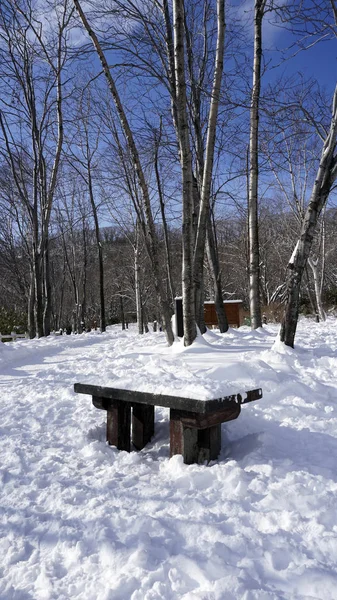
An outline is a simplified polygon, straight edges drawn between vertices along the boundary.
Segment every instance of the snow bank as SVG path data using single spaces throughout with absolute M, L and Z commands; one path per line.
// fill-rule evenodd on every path
M 139 336 L 134 329 L 123 332 L 114 326 L 105 334 L 94 333 L 37 340 L 21 340 L 0 349 L 1 423 L 0 600 L 193 600 L 336 599 L 337 530 L 336 519 L 337 491 L 337 321 L 332 319 L 324 324 L 300 321 L 295 351 L 279 347 L 276 327 L 268 326 L 254 333 L 244 326 L 225 335 L 209 332 L 188 350 L 179 342 L 168 348 L 162 333 Z M 104 413 L 93 408 L 89 397 L 73 394 L 74 381 L 110 382 L 117 386 L 206 398 L 262 386 L 264 399 L 243 407 L 239 419 L 223 425 L 223 443 L 220 458 L 208 466 L 184 465 L 180 456 L 169 459 L 168 412 L 157 407 L 155 439 L 139 453 L 120 452 L 105 443 Z

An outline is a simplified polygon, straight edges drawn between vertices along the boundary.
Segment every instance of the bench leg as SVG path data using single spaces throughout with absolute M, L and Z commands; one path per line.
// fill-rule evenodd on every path
M 217 424 L 208 428 L 198 430 L 198 437 L 199 457 L 205 456 L 200 462 L 213 460 L 217 459 L 220 453 L 221 449 L 221 424 Z
M 217 458 L 221 449 L 221 423 L 204 429 L 199 429 L 185 426 L 181 421 L 180 410 L 170 409 L 170 456 L 177 454 L 183 454 L 184 463 L 188 464 L 197 463 L 201 464 L 206 461 L 208 462 Z
M 110 445 L 115 445 L 118 449 L 130 452 L 130 441 L 131 419 L 131 406 L 129 403 L 116 401 L 115 405 L 111 409 L 107 411 L 107 440 Z
M 141 450 L 149 442 L 151 438 L 154 434 L 154 406 L 147 405 L 141 404 L 133 404 L 132 425 L 132 441 L 136 449 Z

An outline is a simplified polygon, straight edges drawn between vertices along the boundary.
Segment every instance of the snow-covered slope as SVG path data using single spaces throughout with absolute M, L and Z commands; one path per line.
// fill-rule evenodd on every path
M 295 350 L 288 349 L 276 341 L 277 328 L 272 326 L 253 332 L 244 327 L 225 335 L 209 332 L 188 350 L 179 342 L 168 348 L 162 333 L 139 336 L 134 329 L 124 332 L 114 326 L 104 335 L 95 333 L 18 342 L 0 346 L 1 417 L 0 422 L 0 596 L 1 600 L 194 600 L 337 599 L 337 320 L 330 319 L 324 324 L 300 321 Z M 206 466 L 184 465 L 180 456 L 169 459 L 168 412 L 164 409 L 156 408 L 156 432 L 153 440 L 142 452 L 123 453 L 105 444 L 105 414 L 92 406 L 90 397 L 73 394 L 73 384 L 78 380 L 204 398 L 262 386 L 264 399 L 243 407 L 239 419 L 223 425 L 223 441 L 220 459 Z

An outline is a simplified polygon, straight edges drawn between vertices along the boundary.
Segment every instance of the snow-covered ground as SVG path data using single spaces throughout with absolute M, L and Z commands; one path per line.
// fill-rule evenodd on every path
M 278 328 L 272 325 L 252 333 L 246 326 L 223 335 L 210 332 L 187 350 L 178 342 L 168 349 L 162 332 L 139 336 L 134 329 L 124 332 L 114 326 L 104 335 L 96 333 L 17 342 L 0 346 L 0 457 L 0 596 L 1 600 L 202 600 L 337 599 L 337 321 L 331 318 L 324 325 L 302 320 L 299 325 L 295 351 L 274 342 Z M 209 465 L 184 465 L 180 456 L 169 459 L 168 411 L 157 408 L 155 439 L 141 452 L 124 453 L 105 444 L 105 414 L 92 406 L 90 396 L 73 394 L 74 381 L 110 382 L 116 386 L 206 398 L 262 386 L 264 397 L 243 407 L 239 418 L 224 425 L 221 457 Z

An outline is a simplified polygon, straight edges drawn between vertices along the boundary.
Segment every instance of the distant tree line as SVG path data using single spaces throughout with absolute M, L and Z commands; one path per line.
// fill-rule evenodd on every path
M 89 212 L 81 222 L 81 229 L 76 218 L 74 231 L 69 224 L 67 231 L 61 230 L 50 237 L 51 301 L 51 329 L 78 332 L 100 327 L 100 293 L 95 234 Z M 137 246 L 137 229 L 126 232 L 121 229 L 105 227 L 101 229 L 101 241 L 105 280 L 104 290 L 105 304 L 105 319 L 107 324 L 121 323 L 124 329 L 129 322 L 138 322 L 139 332 L 143 333 L 157 321 L 159 328 L 162 324 L 152 279 L 151 268 L 144 246 Z M 284 299 L 286 293 L 285 280 L 289 257 L 299 233 L 299 226 L 296 219 L 288 212 L 276 211 L 279 206 L 278 200 L 269 200 L 260 212 L 261 298 L 262 313 L 268 322 L 278 322 L 282 316 Z M 326 211 L 315 240 L 311 258 L 314 263 L 314 269 L 307 266 L 302 286 L 300 312 L 312 315 L 318 320 L 324 319 L 326 311 L 337 309 L 337 209 L 332 208 Z M 9 333 L 16 326 L 22 331 L 27 331 L 27 311 L 30 285 L 28 261 L 24 259 L 24 248 L 19 239 L 6 239 L 4 235 L 1 245 L 0 280 L 0 332 Z M 230 218 L 218 220 L 216 224 L 217 234 L 217 248 L 222 275 L 224 300 L 242 299 L 245 314 L 249 315 L 249 261 L 246 218 L 235 215 Z M 168 240 L 174 259 L 171 271 L 171 283 L 177 295 L 181 295 L 181 229 L 168 229 Z M 211 273 L 206 265 L 204 281 L 204 300 L 213 300 L 213 289 Z M 157 232 L 163 269 L 165 270 L 165 245 L 163 229 L 158 228 Z M 270 209 L 274 201 L 275 210 Z M 166 279 L 168 296 L 169 284 Z M 171 307 L 173 313 L 174 305 L 172 300 Z

